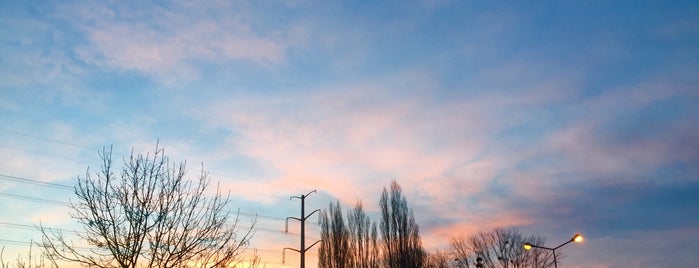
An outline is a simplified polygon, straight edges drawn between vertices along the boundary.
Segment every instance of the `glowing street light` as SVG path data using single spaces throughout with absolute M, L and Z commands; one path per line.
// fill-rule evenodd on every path
M 534 245 L 528 242 L 525 242 L 522 247 L 526 250 L 530 250 L 533 248 L 538 248 L 550 250 L 553 252 L 554 262 L 554 267 L 557 268 L 557 265 L 556 250 L 572 242 L 583 242 L 584 240 L 583 236 L 580 234 L 575 234 L 571 239 L 560 245 L 556 247 L 552 248 L 547 247 L 543 246 Z

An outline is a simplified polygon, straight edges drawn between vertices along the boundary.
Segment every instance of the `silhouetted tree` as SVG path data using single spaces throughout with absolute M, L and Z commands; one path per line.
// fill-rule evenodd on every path
M 21 268 L 38 268 L 59 267 L 58 264 L 44 257 L 46 256 L 40 253 L 38 257 L 33 254 L 33 242 L 30 242 L 28 254 L 26 255 L 26 259 L 19 255 L 15 260 L 14 267 Z M 4 257 L 4 251 L 5 247 L 3 246 L 0 250 L 0 268 L 8 268 L 13 267 L 9 262 L 5 262 Z
M 217 267 L 234 265 L 242 260 L 242 255 L 253 234 L 253 226 L 239 234 L 238 213 L 230 222 L 230 212 L 225 208 L 229 199 L 222 196 L 218 190 L 212 195 L 208 194 L 209 179 L 203 169 L 194 181 L 185 179 L 186 172 L 185 163 L 171 165 L 163 150 L 157 146 L 152 155 L 132 154 L 125 161 L 119 177 L 114 174 L 112 163 L 112 151 L 102 150 L 99 155 L 103 162 L 100 172 L 92 175 L 88 169 L 85 177 L 79 178 L 75 191 L 78 201 L 71 202 L 72 216 L 85 230 L 76 233 L 91 249 L 85 250 L 66 240 L 61 232 L 40 226 L 43 235 L 42 244 L 51 259 L 78 263 L 87 267 Z
M 552 251 L 544 249 L 536 248 L 532 248 L 531 250 L 525 251 L 524 258 L 523 262 L 528 265 L 520 267 L 536 267 L 547 268 L 554 267 L 554 259 Z M 521 242 L 529 242 L 535 245 L 545 245 L 545 240 L 543 237 L 535 236 L 528 236 Z M 564 255 L 557 251 L 556 257 L 556 261 L 560 262 Z M 520 243 L 519 246 L 520 250 L 524 250 L 521 245 Z
M 249 255 L 247 260 L 243 261 L 246 263 L 244 265 L 234 266 L 234 268 L 237 267 L 258 268 L 262 268 L 266 267 L 266 264 L 262 263 L 262 260 L 256 249 L 253 249 L 253 253 Z
M 427 257 L 426 258 L 424 267 L 427 268 L 447 268 L 451 267 L 449 263 L 450 263 L 450 255 L 447 251 L 438 250 L 431 252 L 427 253 Z
M 379 267 L 379 250 L 377 241 L 378 235 L 376 223 L 371 221 L 364 211 L 361 201 L 358 201 L 352 210 L 347 213 L 349 236 L 349 245 L 351 258 L 350 263 L 350 267 L 359 268 L 374 268 Z
M 319 267 L 341 267 L 364 268 L 375 268 L 380 266 L 379 257 L 379 250 L 377 241 L 378 235 L 376 224 L 371 221 L 364 211 L 361 202 L 357 202 L 354 208 L 347 212 L 347 224 L 345 225 L 339 202 L 329 204 L 328 210 L 321 212 L 321 237 L 323 242 L 320 247 L 319 252 Z
M 401 189 L 397 182 L 393 181 L 390 187 L 390 194 L 384 187 L 380 201 L 381 216 L 380 227 L 383 246 L 383 258 L 386 267 L 419 268 L 423 266 L 425 255 L 419 234 L 419 227 L 415 222 L 413 212 L 408 206 L 407 200 L 403 197 Z
M 535 248 L 527 252 L 522 246 L 524 242 L 542 245 L 545 239 L 537 236 L 524 236 L 515 229 L 507 229 L 497 228 L 488 232 L 481 232 L 468 236 L 457 236 L 450 239 L 450 248 L 456 259 L 462 260 L 474 260 L 479 257 L 482 258 L 484 267 L 495 268 L 516 268 L 531 267 L 542 268 L 553 267 L 553 255 L 548 251 Z
M 321 238 L 322 242 L 319 249 L 319 262 L 318 264 L 320 268 L 339 268 L 350 267 L 349 232 L 344 222 L 343 216 L 339 202 L 338 200 L 335 204 L 331 203 L 329 205 L 328 210 L 321 212 Z

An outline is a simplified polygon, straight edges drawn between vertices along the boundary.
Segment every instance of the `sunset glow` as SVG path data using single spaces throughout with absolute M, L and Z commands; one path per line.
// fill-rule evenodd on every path
M 27 255 L 31 244 L 41 240 L 38 224 L 61 230 L 78 243 L 80 227 L 70 215 L 77 178 L 101 169 L 97 151 L 112 146 L 117 164 L 132 153 L 149 153 L 158 142 L 173 162 L 186 161 L 190 177 L 207 170 L 213 187 L 230 196 L 230 212 L 239 212 L 239 226 L 257 227 L 248 251 L 256 250 L 268 267 L 299 267 L 299 253 L 288 251 L 282 264 L 282 249 L 300 247 L 300 224 L 291 220 L 285 231 L 286 217 L 300 217 L 301 202 L 290 197 L 318 190 L 305 200 L 305 213 L 324 208 L 336 200 L 347 210 L 360 200 L 370 217 L 378 221 L 380 192 L 394 180 L 401 186 L 418 224 L 423 245 L 427 251 L 445 250 L 453 236 L 506 227 L 546 238 L 546 246 L 571 240 L 571 234 L 583 234 L 562 253 L 560 267 L 694 267 L 699 261 L 699 109 L 699 4 L 695 1 L 488 2 L 439 0 L 397 1 L 75 1 L 1 1 L 0 10 L 0 247 L 5 246 L 4 260 Z M 314 214 L 306 223 L 306 247 L 320 239 L 318 217 Z M 307 267 L 317 267 L 316 247 L 306 254 Z

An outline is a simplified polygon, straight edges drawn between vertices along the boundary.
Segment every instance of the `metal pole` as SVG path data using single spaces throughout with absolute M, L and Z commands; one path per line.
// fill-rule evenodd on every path
M 288 232 L 288 220 L 292 219 L 300 221 L 301 225 L 300 249 L 284 248 L 284 250 L 289 249 L 300 253 L 300 268 L 305 268 L 305 252 L 316 244 L 320 242 L 320 240 L 316 241 L 307 248 L 305 246 L 305 221 L 313 214 L 321 211 L 318 209 L 314 210 L 314 211 L 307 215 L 305 215 L 305 198 L 311 194 L 317 192 L 314 190 L 305 195 L 297 196 L 293 196 L 289 199 L 297 198 L 301 200 L 301 217 L 299 218 L 291 217 L 287 217 L 285 227 L 285 232 Z M 284 251 L 283 252 L 283 263 L 284 261 Z
M 564 243 L 561 244 L 556 247 L 552 248 L 541 246 L 534 245 L 526 241 L 523 245 L 526 251 L 532 248 L 538 248 L 543 249 L 550 250 L 553 252 L 554 264 L 554 268 L 557 268 L 557 261 L 556 250 L 572 242 L 577 242 L 582 241 L 582 236 L 579 234 L 575 234 L 575 236 L 569 240 Z
M 305 199 L 306 195 L 301 195 L 301 218 L 304 220 L 301 220 L 301 231 L 300 248 L 302 252 L 301 251 L 300 262 L 300 266 L 301 268 L 305 268 L 305 215 Z

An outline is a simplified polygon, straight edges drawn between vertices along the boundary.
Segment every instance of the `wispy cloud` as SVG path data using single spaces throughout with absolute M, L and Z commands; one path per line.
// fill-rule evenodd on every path
M 295 32 L 292 27 L 273 32 L 258 32 L 254 30 L 244 10 L 225 4 L 211 6 L 203 5 L 189 5 L 185 3 L 171 3 L 166 6 L 142 4 L 117 3 L 113 5 L 76 5 L 65 9 L 64 19 L 74 23 L 78 29 L 84 32 L 85 43 L 74 50 L 79 59 L 88 64 L 124 72 L 136 71 L 170 84 L 190 81 L 199 77 L 202 63 L 213 64 L 225 64 L 231 61 L 242 61 L 264 66 L 274 65 L 284 61 L 286 57 L 286 51 L 292 44 Z
M 451 206 L 467 198 L 488 192 L 493 181 L 510 167 L 500 159 L 497 142 L 492 138 L 502 131 L 524 123 L 525 118 L 497 119 L 503 111 L 513 112 L 561 98 L 556 94 L 549 94 L 510 96 L 499 93 L 487 94 L 436 104 L 441 92 L 414 90 L 422 86 L 433 88 L 428 75 L 407 76 L 415 79 L 378 81 L 329 90 L 312 91 L 304 94 L 291 94 L 272 97 L 262 95 L 224 99 L 211 105 L 198 116 L 215 124 L 224 125 L 239 134 L 234 142 L 236 148 L 243 154 L 272 168 L 275 182 L 323 189 L 349 205 L 359 198 L 365 200 L 370 208 L 376 208 L 376 193 L 393 179 L 397 179 L 410 195 L 416 198 L 415 203 L 427 207 Z M 396 88 L 396 83 L 414 85 L 406 91 L 385 89 Z M 443 211 L 432 216 L 449 218 L 453 211 Z M 490 207 L 487 200 L 476 202 L 476 206 Z
M 225 192 L 229 190 L 239 206 L 282 217 L 298 208 L 287 196 L 318 189 L 315 207 L 335 198 L 347 206 L 359 199 L 375 214 L 381 189 L 396 178 L 416 213 L 427 246 L 441 246 L 452 233 L 468 233 L 499 226 L 517 226 L 527 233 L 546 234 L 554 242 L 559 235 L 580 231 L 611 247 L 589 243 L 584 256 L 568 255 L 591 267 L 630 266 L 658 266 L 642 247 L 617 252 L 637 261 L 589 260 L 591 256 L 639 241 L 627 238 L 648 230 L 656 240 L 665 237 L 684 243 L 684 237 L 697 237 L 689 226 L 699 221 L 691 210 L 699 171 L 697 102 L 695 5 L 681 3 L 663 7 L 617 3 L 589 5 L 573 2 L 554 5 L 473 4 L 461 1 L 428 1 L 391 5 L 372 3 L 228 1 L 143 3 L 139 2 L 79 2 L 2 4 L 9 11 L 0 16 L 0 81 L 0 116 L 5 128 L 90 148 L 114 144 L 117 160 L 134 146 L 136 152 L 150 152 L 157 139 L 174 161 L 188 160 L 191 175 L 198 173 L 200 161 Z M 57 180 L 82 174 L 88 165 L 37 153 L 88 162 L 96 158 L 95 152 L 13 134 L 4 136 L 1 144 L 19 148 L 0 155 L 0 168 L 26 177 Z M 275 248 L 287 243 L 274 235 L 259 237 Z

